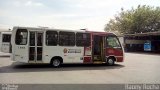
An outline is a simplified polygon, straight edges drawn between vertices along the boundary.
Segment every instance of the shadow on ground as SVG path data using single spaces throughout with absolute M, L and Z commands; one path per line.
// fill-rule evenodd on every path
M 62 67 L 55 68 L 49 65 L 43 64 L 24 64 L 14 63 L 8 66 L 6 66 L 0 67 L 0 73 L 13 73 L 28 72 L 47 72 L 47 71 L 51 72 L 54 71 L 52 72 L 57 71 L 69 71 L 84 70 L 100 70 L 115 69 L 119 69 L 125 67 L 124 65 L 116 64 L 113 66 L 108 66 L 105 64 L 64 64 L 60 66 Z
M 160 53 L 148 52 L 124 52 L 129 54 L 133 54 L 146 55 L 152 55 L 159 56 L 160 54 Z

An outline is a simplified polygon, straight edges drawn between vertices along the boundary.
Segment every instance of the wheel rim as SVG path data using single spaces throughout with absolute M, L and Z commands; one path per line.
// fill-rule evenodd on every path
M 58 59 L 54 59 L 56 60 L 53 60 L 53 66 L 57 66 L 56 67 L 60 65 L 60 61 Z
M 113 65 L 114 62 L 113 59 L 108 59 L 108 63 L 109 65 Z

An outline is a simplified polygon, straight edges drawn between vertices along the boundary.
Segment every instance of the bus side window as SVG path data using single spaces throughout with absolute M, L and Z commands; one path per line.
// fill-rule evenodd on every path
M 108 38 L 107 36 L 106 44 L 107 46 L 105 47 L 112 48 L 121 48 L 121 46 L 118 40 L 115 36 L 109 36 Z
M 73 32 L 66 32 L 60 31 L 59 34 L 59 45 L 62 46 L 75 46 L 75 33 Z
M 2 42 L 10 42 L 11 38 L 11 35 L 7 34 L 3 34 L 3 35 L 2 39 L 3 38 Z
M 18 29 L 16 33 L 16 37 L 15 42 L 17 45 L 26 45 L 27 43 L 27 39 L 28 33 L 26 29 Z
M 58 35 L 57 31 L 46 31 L 46 45 L 51 46 L 57 46 L 58 42 Z
M 88 33 L 76 33 L 76 45 L 79 46 L 86 46 L 86 47 L 90 46 L 90 42 L 91 44 L 90 39 L 90 34 Z

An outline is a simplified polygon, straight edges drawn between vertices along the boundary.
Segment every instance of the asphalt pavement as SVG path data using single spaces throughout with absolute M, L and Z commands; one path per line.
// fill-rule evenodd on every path
M 33 65 L 21 63 L 19 63 L 11 61 L 10 57 L 4 57 L 0 56 L 0 83 L 4 83 L 29 84 L 126 84 L 133 83 L 131 84 L 144 83 L 149 83 L 153 84 L 158 83 L 160 84 L 160 68 L 159 70 L 160 64 L 160 55 L 154 55 L 146 54 L 140 53 L 142 54 L 130 53 L 126 53 L 125 55 L 125 59 L 123 63 L 116 63 L 115 66 L 108 66 L 104 64 L 95 65 L 89 64 L 67 64 L 63 65 L 59 68 L 55 68 L 51 67 L 48 65 L 42 65 L 36 64 L 38 65 Z

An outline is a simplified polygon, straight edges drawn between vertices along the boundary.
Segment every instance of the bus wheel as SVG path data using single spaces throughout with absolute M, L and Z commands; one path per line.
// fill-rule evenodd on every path
M 55 58 L 51 61 L 51 65 L 55 67 L 59 67 L 61 65 L 61 61 L 57 58 Z
M 108 58 L 106 63 L 108 64 L 106 65 L 113 66 L 115 63 L 115 59 L 111 57 Z

